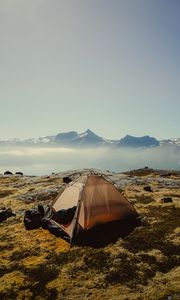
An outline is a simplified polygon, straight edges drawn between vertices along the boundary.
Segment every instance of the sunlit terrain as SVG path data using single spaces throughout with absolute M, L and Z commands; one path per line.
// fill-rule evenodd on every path
M 70 249 L 69 244 L 63 240 L 52 235 L 47 230 L 39 229 L 26 231 L 23 224 L 23 218 L 24 210 L 34 207 L 39 203 L 51 203 L 62 187 L 62 174 L 36 177 L 24 176 L 0 176 L 0 198 L 1 206 L 10 207 L 16 212 L 16 217 L 12 217 L 0 224 L 0 246 L 1 250 L 0 267 L 0 299 L 8 299 L 86 299 L 118 299 L 161 300 L 173 296 L 172 300 L 178 300 L 180 295 L 179 282 L 180 269 L 178 252 L 180 243 L 178 225 L 180 214 L 180 174 L 176 172 L 154 172 L 146 169 L 138 172 L 131 172 L 125 175 L 109 172 L 105 172 L 125 193 L 130 201 L 142 217 L 142 226 L 137 228 L 126 239 L 120 239 L 114 244 L 109 245 L 104 248 L 96 249 L 88 247 L 74 247 Z M 169 203 L 161 203 L 162 197 L 171 197 L 173 202 Z M 144 186 L 151 186 L 152 192 L 145 191 Z M 74 174 L 78 176 L 78 171 Z

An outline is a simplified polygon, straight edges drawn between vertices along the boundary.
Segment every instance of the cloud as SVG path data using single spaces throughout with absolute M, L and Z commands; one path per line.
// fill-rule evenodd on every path
M 176 147 L 161 147 L 146 149 L 107 149 L 102 148 L 96 149 L 80 149 L 58 148 L 30 148 L 22 147 L 16 148 L 10 147 L 8 148 L 0 147 L 0 174 L 7 170 L 14 172 L 18 171 L 22 171 L 27 174 L 37 175 L 50 174 L 53 172 L 59 172 L 67 170 L 86 168 L 90 168 L 107 169 L 118 172 L 144 167 L 146 166 L 159 169 L 180 169 L 180 148 Z

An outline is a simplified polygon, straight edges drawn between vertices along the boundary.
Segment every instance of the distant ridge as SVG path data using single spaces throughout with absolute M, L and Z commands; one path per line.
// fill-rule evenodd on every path
M 160 145 L 160 142 L 153 137 L 147 136 L 140 137 L 136 137 L 128 135 L 125 136 L 125 137 L 121 139 L 117 145 L 117 146 L 130 147 L 136 147 L 134 148 L 143 147 L 155 147 Z
M 138 137 L 127 135 L 123 138 L 118 140 L 112 140 L 103 138 L 99 136 L 89 129 L 82 133 L 78 133 L 75 131 L 63 132 L 56 134 L 58 135 L 40 137 L 35 139 L 31 139 L 21 140 L 17 138 L 13 139 L 0 140 L 0 146 L 51 146 L 68 147 L 72 148 L 73 147 L 94 147 L 92 148 L 101 147 L 107 147 L 118 148 L 122 147 L 135 148 L 144 148 L 164 146 L 170 146 L 174 145 L 180 147 L 180 139 L 170 139 L 159 141 L 154 137 L 147 136 Z
M 98 136 L 89 129 L 86 130 L 86 131 L 80 134 L 74 131 L 72 131 L 65 133 L 59 133 L 59 134 L 55 136 L 55 141 L 58 143 L 62 143 L 71 146 L 87 146 L 91 145 L 100 146 L 104 144 L 105 142 L 103 138 Z

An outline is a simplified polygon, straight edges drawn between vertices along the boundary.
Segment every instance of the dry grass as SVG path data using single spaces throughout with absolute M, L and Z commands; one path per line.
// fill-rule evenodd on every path
M 168 300 L 168 296 L 172 296 L 172 300 L 178 300 L 180 296 L 180 287 L 179 248 L 180 242 L 178 222 L 180 215 L 180 208 L 179 203 L 180 191 L 176 188 L 180 178 L 174 174 L 170 177 L 175 186 L 159 183 L 159 174 L 139 173 L 129 175 L 129 181 L 125 187 L 125 192 L 138 211 L 143 217 L 143 226 L 138 228 L 123 240 L 119 239 L 116 243 L 103 248 L 97 249 L 86 247 L 74 247 L 70 249 L 68 244 L 64 241 L 51 235 L 48 231 L 41 229 L 26 231 L 23 225 L 23 210 L 37 205 L 40 201 L 48 203 L 52 201 L 48 191 L 55 188 L 60 189 L 63 182 L 59 176 L 42 177 L 0 177 L 0 198 L 1 206 L 8 206 L 17 211 L 17 215 L 0 224 L 0 246 L 1 250 L 0 265 L 0 299 L 8 300 L 15 299 L 34 299 L 38 300 L 43 299 L 83 299 L 98 300 L 102 299 L 123 300 Z M 159 199 L 167 195 L 173 197 L 173 203 L 163 204 L 159 203 Z M 148 183 L 153 188 L 153 193 L 145 192 L 142 187 Z M 30 201 L 25 201 L 28 194 L 34 195 Z M 48 193 L 41 193 L 44 188 Z M 132 183 L 131 179 L 136 179 Z

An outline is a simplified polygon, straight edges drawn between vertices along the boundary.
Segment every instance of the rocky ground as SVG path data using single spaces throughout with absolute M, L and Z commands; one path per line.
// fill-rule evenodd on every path
M 97 249 L 89 247 L 74 247 L 70 249 L 69 244 L 63 240 L 52 235 L 46 230 L 40 229 L 26 231 L 23 224 L 23 215 L 25 210 L 34 207 L 39 203 L 51 203 L 63 186 L 62 177 L 69 174 L 76 179 L 84 170 L 38 177 L 18 176 L 0 176 L 0 207 L 9 207 L 16 212 L 16 217 L 12 217 L 0 224 L 0 299 L 34 299 L 38 300 L 45 299 L 83 299 L 98 300 L 102 299 L 123 300 L 133 299 L 146 300 L 176 300 L 180 299 L 180 270 L 179 261 L 180 231 L 180 172 L 159 171 L 147 169 L 133 171 L 123 174 L 113 173 L 109 171 L 102 172 L 114 181 L 118 187 L 123 191 L 142 217 L 142 226 L 135 229 L 129 236 L 103 248 Z M 164 203 L 162 198 L 172 198 L 172 202 Z M 144 190 L 148 186 L 151 191 Z

